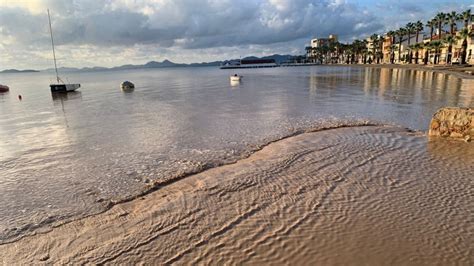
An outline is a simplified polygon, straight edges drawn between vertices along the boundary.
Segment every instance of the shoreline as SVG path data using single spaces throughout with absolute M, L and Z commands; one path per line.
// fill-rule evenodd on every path
M 329 233 L 325 228 L 328 224 L 317 219 L 328 209 L 342 207 L 333 205 L 341 195 L 352 194 L 358 181 L 356 177 L 377 165 L 378 158 L 404 154 L 406 160 L 400 161 L 401 165 L 412 164 L 415 170 L 420 166 L 416 161 L 423 149 L 416 148 L 427 141 L 424 135 L 389 126 L 368 125 L 321 130 L 293 135 L 270 143 L 249 156 L 234 163 L 208 169 L 188 176 L 133 199 L 115 205 L 105 212 L 62 224 L 47 232 L 25 237 L 13 242 L 0 245 L 0 253 L 7 254 L 3 259 L 3 263 L 110 263 L 157 262 L 220 263 L 212 259 L 215 252 L 225 252 L 224 247 L 233 247 L 229 251 L 233 258 L 222 255 L 221 260 L 261 262 L 259 255 L 278 248 L 280 241 L 288 241 L 289 256 L 293 251 L 298 252 L 298 259 L 312 258 L 310 254 L 303 252 L 290 236 L 302 228 L 308 229 L 318 225 L 316 235 Z M 391 175 L 394 179 L 387 183 L 383 182 L 374 193 L 389 193 L 393 188 L 401 193 L 414 182 L 402 179 L 401 173 Z M 355 257 L 325 255 L 328 262 L 347 262 Z M 359 209 L 357 202 L 347 201 L 349 214 L 343 219 L 351 219 L 352 208 Z M 273 262 L 288 262 L 296 259 L 280 253 L 281 258 L 273 258 Z M 373 264 L 386 261 L 384 255 L 370 257 Z M 346 247 L 339 250 L 341 254 L 353 256 L 355 251 Z M 243 247 L 260 242 L 272 246 L 268 251 L 264 246 Z M 367 238 L 373 227 L 367 232 L 354 231 Z M 422 256 L 410 262 L 415 264 L 427 258 Z M 370 149 L 375 144 L 380 144 L 384 149 Z M 406 246 L 397 252 L 411 252 Z M 460 147 L 470 148 L 469 144 L 459 143 Z M 372 251 L 379 248 L 375 245 L 368 247 Z M 377 175 L 367 179 L 369 185 Z M 328 241 L 336 247 L 342 243 Z M 339 158 L 335 158 L 334 154 L 344 154 Z M 310 239 L 305 239 L 303 243 L 312 243 Z M 415 147 L 406 147 L 412 142 Z M 380 170 L 385 173 L 387 166 Z M 346 228 L 338 228 L 347 233 Z M 341 175 L 332 175 L 340 171 Z M 406 144 L 403 139 L 409 140 Z
M 217 168 L 235 164 L 242 160 L 246 159 L 270 145 L 277 142 L 304 134 L 336 129 L 345 128 L 373 126 L 394 126 L 392 125 L 385 125 L 368 120 L 356 121 L 343 122 L 330 125 L 317 126 L 295 131 L 290 134 L 269 141 L 261 144 L 244 153 L 239 157 L 233 160 L 214 164 L 199 164 L 199 167 L 190 171 L 179 173 L 163 180 L 156 180 L 150 183 L 142 190 L 135 194 L 128 196 L 115 199 L 107 199 L 97 198 L 104 206 L 102 210 L 88 214 L 84 216 L 74 216 L 67 218 L 56 220 L 46 219 L 48 220 L 37 224 L 29 224 L 24 227 L 29 231 L 27 231 L 22 228 L 14 228 L 18 232 L 23 234 L 15 234 L 0 241 L 0 246 L 6 244 L 12 244 L 24 238 L 50 231 L 57 227 L 77 221 L 105 213 L 115 206 L 133 201 L 148 195 L 182 180 L 202 173 Z M 410 129 L 406 129 L 411 132 L 416 132 Z
M 462 79 L 474 79 L 474 66 L 460 66 L 438 65 L 430 65 L 426 66 L 421 64 L 415 65 L 417 64 L 322 64 L 318 66 L 334 66 L 357 67 L 379 68 L 398 69 L 403 69 L 425 71 L 447 74 L 455 76 Z M 472 74 L 468 74 L 463 71 L 473 71 Z

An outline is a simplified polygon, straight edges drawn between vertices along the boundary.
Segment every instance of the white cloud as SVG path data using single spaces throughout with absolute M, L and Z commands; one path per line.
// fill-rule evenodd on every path
M 323 36 L 334 33 L 347 40 L 363 34 L 370 34 L 383 28 L 374 15 L 368 14 L 360 15 L 363 11 L 360 7 L 342 0 L 242 0 L 238 1 L 224 0 L 42 0 L 21 1 L 2 0 L 0 8 L 0 41 L 4 49 L 14 56 L 26 50 L 47 56 L 50 52 L 49 36 L 47 24 L 46 7 L 51 9 L 56 42 L 60 53 L 75 57 L 74 64 L 81 66 L 87 64 L 102 65 L 114 65 L 127 62 L 168 57 L 173 60 L 184 62 L 224 59 L 229 56 L 266 52 L 281 52 L 288 53 L 296 50 L 303 51 L 305 42 L 315 36 Z M 2 66 L 19 67 L 29 64 L 28 60 L 20 63 L 11 56 L 2 60 Z M 123 57 L 114 56 L 110 61 L 107 57 L 112 55 L 115 48 L 127 51 Z M 36 60 L 35 66 L 45 62 L 43 57 L 31 57 L 29 61 Z

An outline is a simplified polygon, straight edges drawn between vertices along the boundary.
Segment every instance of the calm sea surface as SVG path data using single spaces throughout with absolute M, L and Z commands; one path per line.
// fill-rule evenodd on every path
M 412 70 L 347 67 L 317 67 L 309 67 L 243 70 L 238 72 L 245 76 L 240 84 L 231 84 L 228 76 L 234 72 L 212 68 L 185 68 L 63 74 L 72 82 L 80 82 L 82 86 L 79 92 L 53 98 L 48 87 L 54 75 L 50 73 L 7 74 L 0 75 L 0 83 L 9 85 L 12 91 L 0 95 L 0 244 L 62 220 L 103 211 L 112 202 L 138 194 L 155 182 L 167 181 L 211 166 L 233 161 L 269 142 L 305 129 L 362 123 L 366 121 L 395 125 L 426 131 L 432 114 L 441 106 L 472 106 L 474 102 L 474 80 L 462 80 L 450 75 Z M 119 85 L 124 80 L 135 82 L 136 88 L 132 93 L 121 93 Z M 23 96 L 22 102 L 17 99 L 18 93 Z

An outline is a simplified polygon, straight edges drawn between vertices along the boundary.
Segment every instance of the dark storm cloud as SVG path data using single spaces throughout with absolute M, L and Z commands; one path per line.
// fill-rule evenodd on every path
M 127 2 L 99 0 L 70 1 L 47 0 L 45 6 L 52 8 L 53 24 L 58 44 L 87 44 L 101 46 L 131 46 L 135 44 L 156 44 L 162 47 L 177 46 L 190 49 L 226 46 L 233 46 L 287 42 L 292 40 L 334 33 L 349 39 L 353 36 L 372 33 L 381 29 L 381 25 L 373 15 L 365 14 L 356 6 L 340 0 L 303 0 L 233 1 L 187 0 L 164 1 L 153 4 L 137 1 Z M 1 35 L 12 36 L 19 42 L 25 44 L 47 44 L 47 13 L 32 14 L 23 9 L 13 8 L 4 8 L 0 11 Z

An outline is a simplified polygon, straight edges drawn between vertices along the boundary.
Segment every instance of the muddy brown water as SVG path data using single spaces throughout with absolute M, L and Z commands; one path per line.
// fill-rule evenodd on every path
M 12 89 L 9 93 L 0 95 L 0 228 L 0 242 L 10 242 L 32 233 L 46 231 L 57 223 L 105 211 L 115 201 L 141 193 L 153 182 L 168 180 L 202 169 L 233 162 L 248 156 L 269 142 L 311 129 L 371 123 L 388 124 L 425 131 L 432 113 L 442 106 L 472 106 L 474 99 L 474 82 L 442 74 L 412 70 L 338 67 L 304 67 L 243 71 L 244 79 L 240 84 L 230 84 L 228 78 L 231 73 L 213 68 L 147 70 L 70 74 L 70 79 L 82 82 L 81 92 L 63 97 L 51 97 L 48 88 L 50 74 L 42 73 L 0 76 Z M 448 261 L 468 262 L 472 255 L 472 247 L 463 240 L 472 238 L 472 145 L 461 143 L 448 144 L 428 141 L 426 136 L 407 136 L 406 132 L 383 134 L 370 131 L 354 135 L 342 128 L 334 139 L 344 139 L 345 146 L 341 148 L 333 138 L 335 148 L 301 157 L 318 163 L 301 165 L 302 178 L 319 179 L 310 190 L 315 199 L 301 198 L 302 206 L 290 204 L 294 198 L 282 205 L 280 213 L 288 212 L 288 220 L 260 212 L 264 221 L 285 227 L 295 223 L 291 240 L 280 242 L 292 252 L 275 254 L 273 259 L 270 250 L 250 256 L 252 262 L 290 262 L 292 257 L 305 261 L 319 257 L 324 262 L 349 263 L 344 256 L 335 261 L 338 250 L 350 249 L 342 244 L 349 241 L 353 247 L 371 245 L 366 255 L 353 248 L 350 258 L 385 255 L 377 246 L 395 245 L 394 262 L 417 261 L 416 254 Z M 291 164 L 276 166 L 262 173 L 257 165 L 241 171 L 255 171 L 253 178 L 262 178 L 269 173 L 275 177 L 275 186 L 287 186 L 285 179 L 276 177 L 280 172 L 291 180 L 300 174 L 288 173 L 298 164 L 289 159 Z M 354 183 L 343 196 L 323 198 L 331 184 L 325 177 L 343 184 Z M 133 81 L 138 87 L 132 94 L 122 94 L 117 86 L 125 79 Z M 302 210 L 314 208 L 316 200 L 328 202 L 332 209 L 325 219 L 323 206 L 308 214 Z M 315 250 L 334 250 L 327 259 L 316 254 Z M 315 239 L 328 232 L 333 232 L 332 237 L 318 243 Z M 235 256 L 227 255 L 222 259 L 245 261 L 234 252 Z M 259 228 L 271 238 L 272 225 Z M 265 187 L 256 186 L 264 199 L 273 197 L 265 194 Z M 317 225 L 319 232 L 308 230 L 309 220 Z M 432 247 L 428 251 L 419 246 L 416 252 L 412 248 L 423 243 Z M 279 242 L 278 238 L 267 245 L 275 249 Z M 369 163 L 358 166 L 357 161 L 370 159 Z M 413 239 L 423 234 L 438 237 Z M 206 194 L 210 205 L 217 199 Z M 23 102 L 16 99 L 16 94 L 23 94 Z M 373 237 L 369 238 L 368 229 L 374 229 Z M 405 189 L 389 189 L 397 184 Z M 370 186 L 375 180 L 382 183 L 377 186 Z M 300 241 L 311 246 L 301 247 Z M 355 232 L 366 232 L 355 237 Z M 409 232 L 419 232 L 411 237 Z

